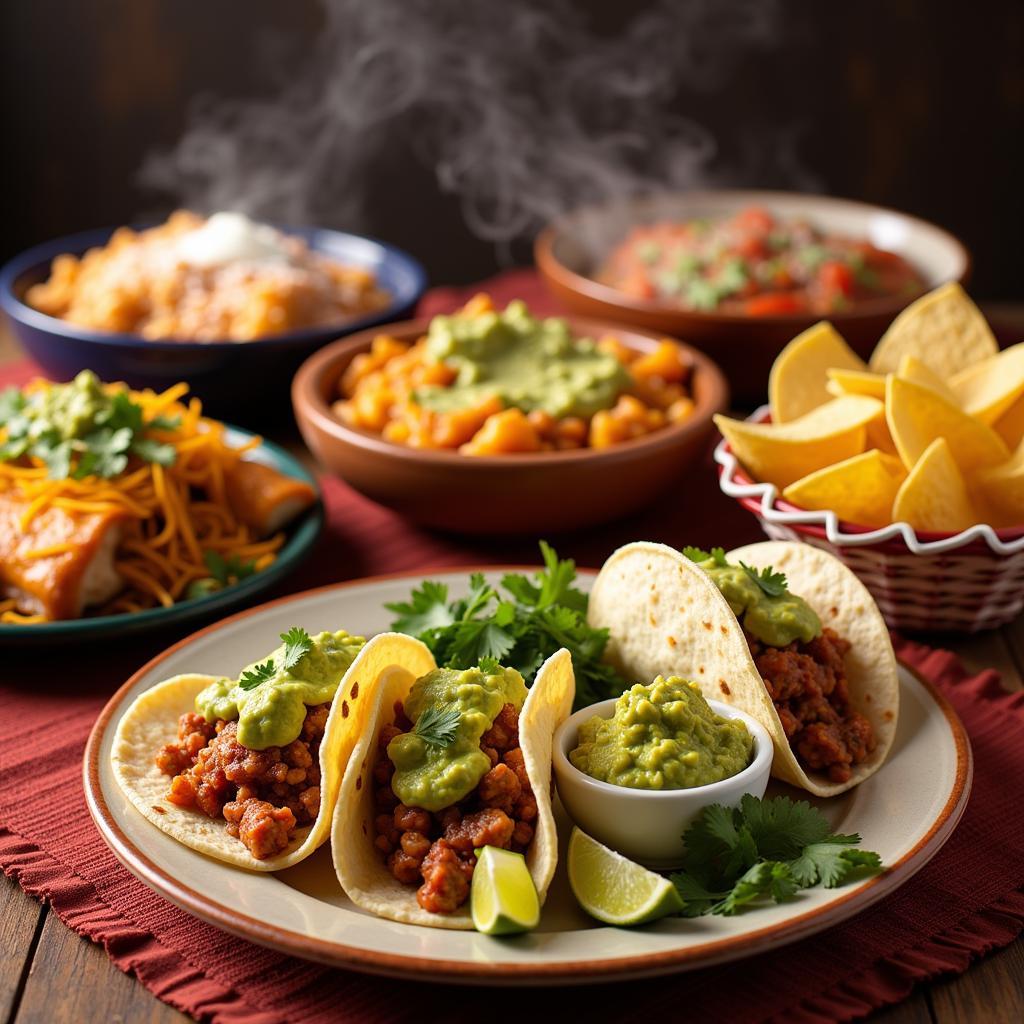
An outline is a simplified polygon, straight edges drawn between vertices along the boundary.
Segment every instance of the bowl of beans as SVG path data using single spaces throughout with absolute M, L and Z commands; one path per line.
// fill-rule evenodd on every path
M 139 228 L 103 229 L 57 239 L 21 253 L 0 270 L 0 303 L 20 343 L 51 379 L 69 380 L 83 369 L 92 369 L 102 378 L 160 391 L 186 380 L 207 409 L 247 425 L 268 420 L 272 411 L 287 407 L 287 385 L 299 364 L 318 347 L 344 334 L 409 314 L 425 287 L 425 272 L 415 260 L 396 248 L 360 236 L 318 228 L 279 228 L 230 212 L 206 217 L 180 210 L 161 224 Z
M 953 235 L 919 218 L 870 204 L 829 197 L 780 192 L 723 190 L 652 196 L 577 209 L 546 228 L 535 242 L 535 260 L 549 288 L 571 312 L 635 325 L 681 337 L 714 358 L 727 374 L 734 398 L 743 403 L 762 401 L 770 367 L 779 351 L 792 337 L 819 320 L 828 319 L 855 350 L 866 356 L 898 312 L 916 298 L 946 281 L 966 281 L 971 266 L 968 251 Z
M 425 526 L 476 534 L 511 534 L 572 529 L 620 518 L 649 504 L 706 449 L 712 416 L 728 403 L 728 387 L 718 367 L 705 354 L 664 335 L 581 318 L 535 318 L 520 301 L 497 310 L 487 296 L 478 296 L 454 314 L 363 331 L 319 350 L 299 369 L 292 386 L 293 409 L 304 439 L 321 464 L 366 496 Z

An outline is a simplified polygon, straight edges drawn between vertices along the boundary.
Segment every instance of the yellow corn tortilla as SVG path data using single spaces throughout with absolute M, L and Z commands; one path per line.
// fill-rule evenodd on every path
M 846 661 L 852 706 L 870 721 L 878 744 L 867 760 L 853 767 L 850 781 L 834 784 L 822 773 L 806 771 L 796 760 L 766 687 L 757 670 L 737 618 L 711 578 L 680 552 L 661 544 L 640 541 L 618 549 L 602 567 L 590 595 L 588 619 L 592 626 L 609 629 L 609 658 L 630 680 L 649 681 L 659 674 L 676 675 L 698 682 L 705 697 L 732 704 L 755 717 L 770 733 L 774 743 L 773 776 L 818 796 L 829 797 L 850 789 L 874 773 L 885 760 L 894 739 L 898 715 L 899 691 L 896 661 L 884 621 L 868 590 L 846 566 L 824 551 L 800 543 L 762 542 L 728 552 L 729 562 L 742 561 L 755 568 L 771 567 L 786 574 L 791 592 L 805 599 L 828 627 L 853 644 Z
M 239 839 L 228 834 L 224 818 L 211 819 L 198 810 L 180 807 L 166 799 L 172 779 L 157 768 L 154 757 L 165 744 L 176 742 L 178 716 L 193 709 L 196 695 L 218 677 L 198 674 L 187 674 L 171 677 L 139 695 L 124 713 L 118 725 L 112 749 L 112 768 L 119 785 L 138 811 L 161 830 L 191 848 L 216 859 L 254 871 L 276 871 L 294 865 L 314 852 L 328 838 L 334 806 L 349 757 L 374 705 L 374 687 L 390 665 L 400 663 L 424 674 L 435 665 L 429 651 L 420 641 L 401 634 L 389 633 L 376 636 L 360 651 L 341 680 L 329 714 L 319 752 L 321 776 L 321 801 L 319 815 L 311 825 L 297 829 L 290 845 L 278 855 L 261 860 L 254 857 Z
M 421 908 L 416 899 L 416 888 L 395 879 L 375 846 L 374 767 L 380 729 L 393 721 L 393 705 L 405 698 L 417 678 L 428 670 L 412 664 L 393 669 L 378 687 L 368 723 L 363 728 L 344 775 L 331 829 L 331 845 L 335 869 L 342 888 L 356 905 L 390 920 L 447 929 L 472 930 L 469 901 L 452 914 L 432 913 Z M 552 655 L 540 668 L 519 716 L 519 736 L 524 762 L 538 808 L 534 837 L 525 859 L 542 905 L 557 864 L 557 836 L 551 801 L 552 750 L 554 731 L 569 715 L 576 690 L 570 653 L 564 648 Z

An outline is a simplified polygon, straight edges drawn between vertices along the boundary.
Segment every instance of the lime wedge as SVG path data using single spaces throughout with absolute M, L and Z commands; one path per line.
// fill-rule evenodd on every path
M 683 910 L 683 902 L 674 886 L 666 879 L 604 846 L 574 826 L 569 842 L 567 862 L 570 886 L 581 907 L 594 918 L 605 923 L 618 926 L 640 925 Z
M 487 935 L 506 935 L 530 930 L 538 924 L 540 916 L 540 904 L 537 892 L 525 860 L 522 854 L 487 845 L 477 852 L 477 862 L 473 873 L 471 887 L 471 911 L 474 928 Z

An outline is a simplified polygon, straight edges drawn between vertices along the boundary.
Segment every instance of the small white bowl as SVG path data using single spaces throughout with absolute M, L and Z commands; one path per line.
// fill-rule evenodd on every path
M 567 812 L 584 832 L 625 856 L 650 867 L 663 869 L 681 865 L 684 848 L 681 835 L 705 806 L 716 803 L 731 807 L 737 805 L 744 794 L 763 797 L 768 783 L 773 755 L 772 741 L 765 728 L 745 712 L 715 700 L 707 701 L 712 710 L 721 717 L 743 720 L 754 740 L 752 762 L 735 776 L 713 783 L 685 789 L 645 790 L 618 786 L 594 779 L 578 769 L 570 761 L 568 755 L 578 744 L 578 730 L 582 723 L 595 715 L 612 718 L 616 697 L 579 710 L 561 725 L 554 735 L 553 766 L 559 796 Z

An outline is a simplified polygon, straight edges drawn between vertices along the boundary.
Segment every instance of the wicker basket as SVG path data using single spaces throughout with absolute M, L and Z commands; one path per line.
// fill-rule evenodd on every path
M 771 539 L 805 542 L 826 550 L 846 563 L 869 588 L 888 624 L 894 628 L 919 631 L 975 632 L 999 627 L 1013 620 L 1024 609 L 1024 528 L 998 530 L 979 524 L 959 533 L 918 533 L 905 522 L 872 529 L 840 521 L 833 512 L 804 511 L 780 499 L 774 485 L 754 482 L 739 463 L 724 440 L 715 449 L 721 490 L 753 513 Z M 768 407 L 761 407 L 749 419 L 756 423 L 769 419 Z

